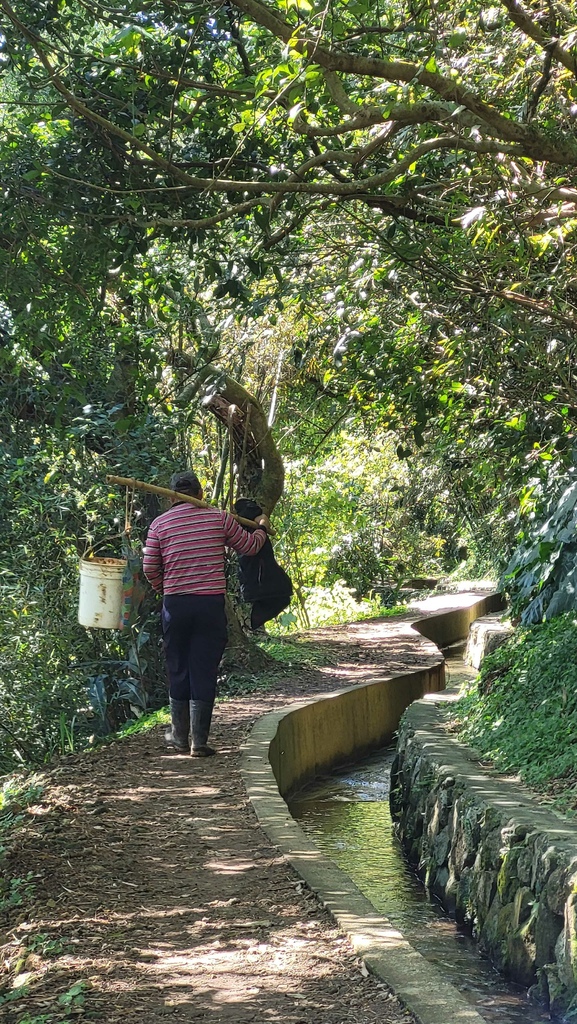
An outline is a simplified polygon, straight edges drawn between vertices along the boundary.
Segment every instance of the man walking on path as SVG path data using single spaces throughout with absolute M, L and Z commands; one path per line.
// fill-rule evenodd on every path
M 143 563 L 144 573 L 154 589 L 163 595 L 162 620 L 165 653 L 169 680 L 171 727 L 167 737 L 172 745 L 183 751 L 190 749 L 192 756 L 205 757 L 216 753 L 207 743 L 216 691 L 217 671 L 227 640 L 224 561 L 225 547 L 230 547 L 242 555 L 255 555 L 267 540 L 268 517 L 261 515 L 256 521 L 264 527 L 249 533 L 226 511 L 198 507 L 176 499 L 169 510 L 155 519 L 148 532 Z M 172 475 L 169 488 L 202 500 L 203 492 L 199 480 L 192 471 L 183 471 Z

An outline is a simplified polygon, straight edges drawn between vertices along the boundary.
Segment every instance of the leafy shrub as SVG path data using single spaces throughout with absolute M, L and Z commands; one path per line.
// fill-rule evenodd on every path
M 341 579 L 359 595 L 363 596 L 377 585 L 384 587 L 390 579 L 391 573 L 390 554 L 374 535 L 374 531 L 369 528 L 364 528 L 354 533 L 345 534 L 333 548 L 327 566 L 325 580 L 328 581 Z
M 491 760 L 499 771 L 518 773 L 527 784 L 538 789 L 546 788 L 555 780 L 564 780 L 562 784 L 555 784 L 555 792 L 562 789 L 564 806 L 575 804 L 577 795 L 577 622 L 573 615 L 565 614 L 545 623 L 518 629 L 510 639 L 484 661 L 478 680 L 470 686 L 455 707 L 460 738 Z
M 373 525 L 345 535 L 333 549 L 327 568 L 325 578 L 327 582 L 341 578 L 362 598 L 373 590 L 389 592 L 401 586 L 404 580 L 413 576 L 438 575 L 442 573 L 441 556 L 444 543 L 443 538 L 429 536 L 415 529 L 408 528 L 395 538 L 395 544 L 384 545 L 382 539 L 383 528 L 376 509 Z
M 287 483 L 285 492 L 275 511 L 278 523 L 278 537 L 275 546 L 279 560 L 287 568 L 300 598 L 319 586 L 329 589 L 341 579 L 362 598 L 378 588 L 389 591 L 392 584 L 409 577 L 436 575 L 450 567 L 444 559 L 449 534 L 459 536 L 458 528 L 440 500 L 433 500 L 434 488 L 430 480 L 423 489 L 423 478 L 429 479 L 420 465 L 411 465 L 399 457 L 391 434 L 386 431 L 368 438 L 343 430 L 333 437 L 322 458 L 299 457 L 286 463 Z
M 309 622 L 312 627 L 344 623 L 380 614 L 381 607 L 379 599 L 365 599 L 360 601 L 356 598 L 353 590 L 347 586 L 344 580 L 338 580 L 330 586 L 316 586 L 304 589 L 304 594 Z
M 106 468 L 98 454 L 82 449 L 75 438 L 58 438 L 56 431 L 21 425 L 0 447 L 0 485 L 5 498 L 0 509 L 0 529 L 4 542 L 0 557 L 0 772 L 9 772 L 20 763 L 40 764 L 56 753 L 67 753 L 85 743 L 89 736 L 116 729 L 143 706 L 164 680 L 155 616 L 135 629 L 122 632 L 84 629 L 77 623 L 78 555 L 93 538 L 118 534 L 116 515 L 124 500 L 104 483 Z
M 542 501 L 538 512 L 532 514 L 518 546 L 504 572 L 502 584 L 510 595 L 513 614 L 520 615 L 522 624 L 537 623 L 577 608 L 577 481 L 573 467 L 559 480 L 550 480 L 550 489 Z

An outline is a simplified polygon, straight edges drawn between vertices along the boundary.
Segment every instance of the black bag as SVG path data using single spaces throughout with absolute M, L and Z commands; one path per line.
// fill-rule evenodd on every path
M 257 629 L 265 623 L 276 616 L 289 605 L 293 590 L 291 581 L 287 573 L 276 561 L 269 537 L 256 556 L 238 555 L 240 588 L 242 600 L 252 604 L 251 629 Z M 244 518 L 253 519 L 262 513 L 262 508 L 251 499 L 241 498 L 235 502 L 235 512 Z

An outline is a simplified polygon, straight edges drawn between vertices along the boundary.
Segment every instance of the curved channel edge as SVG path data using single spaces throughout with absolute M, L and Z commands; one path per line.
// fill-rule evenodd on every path
M 444 689 L 444 660 L 441 652 L 431 646 L 425 667 L 397 675 L 374 674 L 370 681 L 286 706 L 258 719 L 242 749 L 242 772 L 249 799 L 265 832 L 349 937 L 368 969 L 391 987 L 402 1002 L 422 1024 L 485 1024 L 482 1018 L 432 964 L 425 960 L 384 916 L 379 914 L 346 874 L 321 853 L 291 816 L 283 798 L 323 771 L 359 759 L 390 742 L 406 707 L 426 694 Z M 472 599 L 471 603 L 413 620 L 411 627 L 441 647 L 466 638 L 471 621 L 503 606 L 498 593 Z

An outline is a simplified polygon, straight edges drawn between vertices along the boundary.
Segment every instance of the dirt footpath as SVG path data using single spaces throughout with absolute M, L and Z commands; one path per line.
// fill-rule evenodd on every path
M 205 761 L 165 752 L 160 730 L 118 743 L 97 752 L 69 758 L 53 770 L 41 804 L 29 810 L 29 821 L 9 859 L 12 874 L 32 873 L 36 893 L 24 913 L 15 908 L 3 938 L 4 995 L 0 997 L 0 1016 L 9 1024 L 48 1024 L 80 1020 L 149 1024 L 167 1015 L 184 1022 L 290 1022 L 294 1024 L 407 1024 L 412 1020 L 385 986 L 368 974 L 345 938 L 261 831 L 241 783 L 239 746 L 257 717 L 296 698 L 359 682 L 377 663 L 390 672 L 428 662 L 433 647 L 397 622 L 383 621 L 315 631 L 310 640 L 326 645 L 333 667 L 298 672 L 280 681 L 276 692 L 221 702 L 216 709 L 212 738 L 220 754 Z

